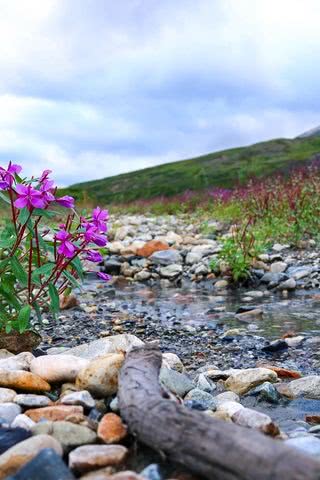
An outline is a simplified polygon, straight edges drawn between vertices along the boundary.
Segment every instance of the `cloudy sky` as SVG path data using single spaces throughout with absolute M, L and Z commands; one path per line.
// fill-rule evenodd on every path
M 10 160 L 22 163 L 28 173 L 36 174 L 44 168 L 52 168 L 60 185 L 111 175 L 206 153 L 227 147 L 243 145 L 275 137 L 291 137 L 320 124 L 320 31 L 320 0 L 32 0 L 0 0 L 0 160 L 2 164 Z

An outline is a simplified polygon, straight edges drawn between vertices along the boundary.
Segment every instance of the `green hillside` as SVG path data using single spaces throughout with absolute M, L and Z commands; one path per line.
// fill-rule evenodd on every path
M 92 199 L 102 204 L 119 203 L 125 203 L 140 199 L 148 199 L 162 195 L 171 196 L 189 190 L 201 190 L 210 187 L 231 187 L 237 183 L 244 183 L 248 178 L 265 176 L 277 171 L 287 171 L 292 168 L 315 158 L 315 154 L 320 154 L 320 137 L 306 137 L 308 138 L 284 139 L 277 139 L 248 146 L 221 151 L 190 159 L 166 164 L 102 179 L 71 185 L 66 191 L 80 200 Z

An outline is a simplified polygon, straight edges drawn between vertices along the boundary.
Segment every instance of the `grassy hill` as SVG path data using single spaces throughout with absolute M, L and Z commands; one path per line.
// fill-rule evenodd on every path
M 300 165 L 315 158 L 320 152 L 320 137 L 306 137 L 308 138 L 284 139 L 277 139 L 248 146 L 221 151 L 190 159 L 166 164 L 102 179 L 76 184 L 64 190 L 79 200 L 86 200 L 91 199 L 101 204 L 124 203 L 140 199 L 148 199 L 162 195 L 169 196 L 181 193 L 187 190 L 201 190 L 210 187 L 231 187 L 237 183 L 244 183 L 251 177 L 261 177 L 277 171 L 289 171 L 292 167 Z

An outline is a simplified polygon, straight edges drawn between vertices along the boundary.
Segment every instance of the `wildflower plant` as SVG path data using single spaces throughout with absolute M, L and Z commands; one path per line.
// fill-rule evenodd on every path
M 0 197 L 9 207 L 11 219 L 7 220 L 0 234 L 0 330 L 5 330 L 8 334 L 12 329 L 22 333 L 31 328 L 30 320 L 33 314 L 41 321 L 42 311 L 51 311 L 54 315 L 59 311 L 60 295 L 69 295 L 73 287 L 79 287 L 84 275 L 82 261 L 100 263 L 103 258 L 99 250 L 107 244 L 107 230 L 108 212 L 97 207 L 90 216 L 79 216 L 75 210 L 73 198 L 67 195 L 59 197 L 54 181 L 50 179 L 51 170 L 45 170 L 39 178 L 22 178 L 21 173 L 21 166 L 10 163 L 7 169 L 0 167 Z M 60 206 L 66 209 L 66 220 L 56 228 L 52 225 L 61 212 Z M 99 271 L 97 275 L 103 280 L 109 280 L 109 276 Z

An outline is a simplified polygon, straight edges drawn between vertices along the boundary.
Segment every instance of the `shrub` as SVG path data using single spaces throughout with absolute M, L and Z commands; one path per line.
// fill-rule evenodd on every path
M 35 313 L 40 322 L 43 310 L 49 310 L 54 314 L 58 313 L 60 295 L 68 295 L 73 287 L 78 287 L 83 277 L 82 259 L 99 263 L 103 255 L 96 249 L 106 245 L 107 241 L 106 235 L 107 229 L 108 212 L 97 207 L 90 216 L 79 216 L 74 209 L 74 199 L 69 196 L 58 197 L 54 181 L 49 178 L 51 171 L 45 170 L 39 178 L 24 178 L 20 176 L 22 167 L 10 163 L 7 169 L 0 167 L 0 197 L 9 207 L 11 219 L 6 221 L 0 235 L 0 327 L 8 333 L 13 329 L 21 333 L 31 328 L 30 317 Z M 61 214 L 60 206 L 67 209 L 65 221 L 56 226 L 54 222 Z M 104 280 L 109 280 L 108 275 L 99 272 L 97 275 Z

